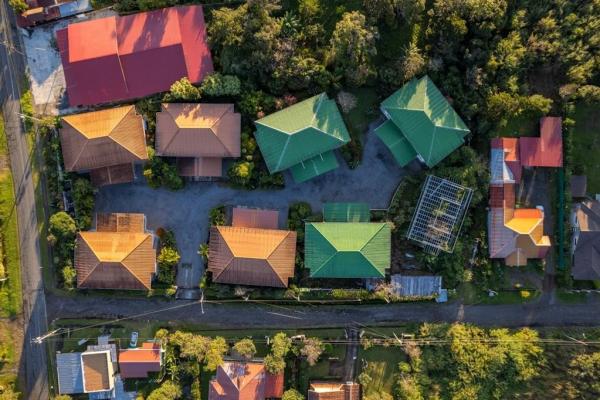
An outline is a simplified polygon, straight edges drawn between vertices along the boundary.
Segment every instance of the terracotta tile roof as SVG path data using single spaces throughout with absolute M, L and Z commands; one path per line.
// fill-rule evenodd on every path
M 214 282 L 221 283 L 260 286 L 287 287 L 289 278 L 293 277 L 295 265 L 296 233 L 291 231 L 236 227 L 218 226 L 213 226 L 210 231 L 208 271 L 212 272 Z
M 322 382 L 311 382 L 308 393 L 308 400 L 360 400 L 361 396 L 359 384 L 351 382 L 347 383 L 337 382 L 328 382 L 324 381 Z
M 241 117 L 240 113 L 234 113 L 234 104 L 162 103 L 162 111 L 156 114 L 156 149 L 158 155 L 177 157 L 220 157 L 239 157 L 241 153 L 240 148 Z
M 199 158 L 189 158 L 177 158 L 176 161 L 177 169 L 180 176 L 187 177 L 222 177 L 222 158 L 209 158 L 205 157 Z
M 120 214 L 114 217 L 100 216 L 100 231 L 79 232 L 76 240 L 75 259 L 75 267 L 77 271 L 77 284 L 78 288 L 147 290 L 151 288 L 152 275 L 156 272 L 156 251 L 154 247 L 154 239 L 152 235 L 141 230 L 132 231 L 141 227 L 140 216 Z M 108 231 L 112 225 L 116 230 Z M 116 217 L 117 223 L 112 222 Z
M 67 94 L 70 105 L 90 105 L 144 97 L 151 94 L 169 90 L 172 83 L 186 76 L 193 83 L 200 82 L 205 76 L 213 71 L 211 55 L 206 40 L 206 31 L 202 6 L 194 5 L 165 8 L 123 16 L 112 16 L 69 24 L 67 28 L 58 30 L 56 34 L 67 85 Z
M 276 230 L 279 226 L 279 212 L 275 210 L 255 209 L 251 208 L 235 207 L 233 209 L 232 226 L 237 227 L 272 229 Z
M 120 350 L 119 355 L 119 362 L 120 374 L 122 378 L 147 378 L 150 372 L 160 372 L 162 363 L 161 358 L 161 348 L 159 344 L 150 342 L 144 342 L 141 348 Z
M 96 231 L 101 232 L 145 232 L 146 219 L 144 214 L 124 213 L 98 213 L 96 216 Z
M 218 367 L 216 375 L 210 382 L 208 400 L 264 400 L 265 398 L 280 397 L 283 393 L 283 374 L 273 376 L 266 372 L 262 362 L 225 362 L 222 366 Z
M 111 390 L 114 386 L 114 382 L 112 364 L 110 360 L 110 351 L 104 351 L 100 352 L 85 352 L 81 354 L 83 373 L 84 390 L 86 393 Z
M 540 121 L 540 137 L 520 137 L 520 159 L 523 166 L 530 167 L 562 167 L 562 119 L 559 117 L 543 117 Z
M 60 136 L 65 167 L 66 171 L 78 171 L 94 169 L 119 165 L 148 159 L 143 122 L 142 117 L 136 113 L 134 106 L 125 106 L 105 110 L 66 116 L 62 118 L 62 127 L 60 131 Z
M 123 164 L 90 170 L 90 174 L 91 182 L 95 187 L 99 187 L 109 185 L 133 182 L 135 177 L 134 172 L 134 166 L 130 163 Z

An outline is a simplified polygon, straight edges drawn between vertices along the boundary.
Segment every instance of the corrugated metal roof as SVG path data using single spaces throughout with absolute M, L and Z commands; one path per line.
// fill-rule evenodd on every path
M 65 167 L 66 171 L 79 171 L 120 165 L 148 159 L 143 121 L 142 117 L 136 113 L 134 106 L 124 106 L 103 110 L 66 116 L 62 118 L 62 127 L 60 131 L 60 136 Z
M 318 176 L 336 169 L 339 165 L 333 151 L 327 151 L 293 166 L 290 169 L 293 178 L 295 182 L 300 183 L 304 182 Z
M 169 90 L 172 83 L 186 76 L 193 83 L 199 82 L 214 69 L 209 49 L 206 40 L 206 32 L 203 11 L 201 5 L 166 8 L 124 16 L 113 16 L 71 24 L 66 28 L 57 31 L 57 40 L 65 75 L 69 102 L 71 106 L 96 104 L 143 97 L 155 93 Z
M 399 296 L 408 297 L 427 297 L 439 295 L 439 294 L 442 289 L 442 276 L 420 276 L 398 275 L 391 275 L 391 283 L 395 291 Z
M 520 154 L 520 159 L 523 166 L 532 167 L 562 167 L 562 121 L 561 117 L 543 117 L 540 121 L 540 137 L 523 137 L 519 138 Z
M 176 103 L 162 104 L 162 111 L 156 114 L 156 150 L 158 155 L 177 157 L 239 157 L 241 153 L 240 147 L 241 117 L 240 113 L 234 113 L 234 104 Z
M 368 278 L 385 276 L 385 270 L 390 267 L 391 249 L 391 229 L 387 223 L 352 223 L 325 222 L 323 223 L 306 223 L 305 228 L 305 263 L 310 272 L 310 277 L 321 278 Z
M 396 125 L 428 167 L 433 167 L 464 143 L 464 138 L 470 131 L 442 94 L 427 75 L 418 80 L 413 79 L 381 103 L 381 108 L 391 121 Z
M 271 229 L 275 230 L 279 228 L 279 211 L 275 210 L 258 209 L 254 208 L 238 207 L 234 207 L 232 214 L 232 226 L 235 227 L 258 228 L 263 229 Z
M 267 116 L 255 122 L 256 128 L 255 137 L 268 168 L 271 173 L 282 171 L 325 152 L 337 148 L 350 141 L 350 137 L 336 104 L 334 100 L 328 99 L 326 94 L 322 93 Z
M 392 120 L 387 120 L 381 125 L 375 129 L 375 133 L 389 149 L 397 163 L 403 168 L 416 158 L 417 154 L 413 147 Z
M 122 164 L 90 170 L 90 179 L 93 186 L 98 187 L 115 184 L 119 184 L 133 182 L 135 178 L 133 163 L 128 163 L 126 164 Z
M 323 207 L 323 218 L 325 222 L 370 222 L 370 209 L 368 203 L 326 203 Z
M 81 361 L 81 353 L 77 352 L 78 353 L 56 353 L 56 364 L 58 377 L 59 393 L 62 394 L 75 394 L 84 393 L 83 382 L 83 373 Z

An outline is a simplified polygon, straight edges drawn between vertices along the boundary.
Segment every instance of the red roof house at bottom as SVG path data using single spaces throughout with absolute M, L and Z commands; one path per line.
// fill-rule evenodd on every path
M 247 362 L 229 361 L 218 367 L 216 375 L 210 382 L 209 393 L 208 400 L 262 400 L 274 398 L 281 398 L 283 391 L 283 374 L 272 375 L 266 371 L 262 362 L 258 361 Z
M 120 350 L 118 359 L 120 372 L 121 377 L 125 379 L 130 378 L 147 378 L 149 373 L 154 372 L 160 372 L 162 365 L 162 350 L 160 344 L 151 342 L 144 342 L 141 348 L 128 349 L 124 350 Z
M 212 59 L 206 40 L 206 31 L 202 6 L 179 6 L 124 16 L 114 16 L 70 24 L 67 28 L 57 31 L 57 41 L 64 70 L 70 106 L 98 104 L 142 97 L 158 92 L 167 91 L 174 82 L 186 76 L 193 83 L 200 82 L 205 76 L 213 71 Z
M 562 140 L 562 119 L 559 117 L 543 117 L 540 121 L 540 137 L 523 137 L 519 138 L 520 157 L 521 164 L 525 167 L 562 167 L 562 151 L 563 147 Z

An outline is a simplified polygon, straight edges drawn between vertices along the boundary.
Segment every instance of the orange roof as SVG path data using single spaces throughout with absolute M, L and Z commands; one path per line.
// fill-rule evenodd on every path
M 260 286 L 287 287 L 289 278 L 293 277 L 295 265 L 296 232 L 290 231 L 252 228 L 219 226 L 212 226 L 210 233 L 208 271 L 212 272 L 214 282 L 221 283 Z
M 527 234 L 531 233 L 534 228 L 543 222 L 543 213 L 538 209 L 515 209 L 514 212 L 513 218 L 509 220 L 506 224 L 507 227 L 520 234 Z
M 150 372 L 160 372 L 162 363 L 161 354 L 161 348 L 160 344 L 151 342 L 144 342 L 140 348 L 121 350 L 119 353 L 119 364 L 121 376 L 126 379 L 129 378 L 147 378 Z
M 162 105 L 162 111 L 156 114 L 156 150 L 159 155 L 178 157 L 239 157 L 241 153 L 240 146 L 241 117 L 240 113 L 234 113 L 234 104 L 167 103 Z
M 110 351 L 103 351 L 101 352 L 86 352 L 82 353 L 81 357 L 83 369 L 83 376 L 84 390 L 86 393 L 111 390 L 114 386 L 114 382 L 112 374 L 112 364 L 110 360 Z
M 152 235 L 143 231 L 140 227 L 139 218 L 134 215 L 130 217 L 130 226 L 123 228 L 117 221 L 116 225 L 109 221 L 111 217 L 100 217 L 100 231 L 91 231 L 78 233 L 75 252 L 75 267 L 77 271 L 77 284 L 78 288 L 149 290 L 151 286 L 151 279 L 156 270 L 156 252 L 154 246 L 154 239 Z M 120 213 L 115 219 L 122 221 L 129 218 Z M 113 225 L 114 231 L 106 231 Z
M 142 117 L 136 113 L 134 106 L 126 106 L 103 110 L 66 116 L 62 118 L 62 127 L 60 131 L 60 136 L 65 167 L 66 171 L 77 171 L 95 169 L 129 163 L 148 159 L 143 122 Z
M 259 228 L 266 229 L 278 229 L 279 223 L 279 212 L 276 210 L 269 210 L 240 207 L 233 208 L 232 226 L 237 227 Z
M 235 362 L 229 361 L 218 367 L 215 378 L 210 381 L 208 400 L 262 400 L 266 398 L 277 397 L 281 397 L 283 390 L 283 374 L 279 374 L 274 376 L 265 371 L 263 362 Z
M 116 16 L 89 20 L 84 23 L 69 24 L 69 37 L 68 48 L 69 62 L 74 62 L 118 54 L 117 42 L 115 39 L 117 35 L 116 30 Z M 94 46 L 89 46 L 91 42 Z M 98 32 L 102 33 L 100 36 Z

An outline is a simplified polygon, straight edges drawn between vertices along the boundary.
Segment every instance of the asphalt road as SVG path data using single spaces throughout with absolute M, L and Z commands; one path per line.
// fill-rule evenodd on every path
M 320 305 L 286 306 L 262 304 L 249 302 L 235 303 L 204 303 L 202 308 L 199 302 L 177 301 L 164 301 L 156 299 L 130 299 L 110 297 L 60 297 L 48 294 L 47 298 L 48 316 L 51 320 L 62 318 L 92 318 L 107 319 L 128 318 L 146 321 L 151 320 L 176 322 L 197 324 L 207 328 L 221 329 L 270 328 L 346 327 L 353 324 L 375 325 L 396 324 L 410 322 L 461 322 L 489 326 L 517 327 L 568 326 L 600 326 L 600 315 L 597 302 L 587 304 L 565 305 L 540 302 L 527 304 L 485 305 L 465 305 L 458 303 L 437 304 L 433 303 L 406 303 L 371 305 Z
M 37 226 L 34 189 L 31 170 L 31 159 L 26 140 L 19 117 L 19 103 L 20 93 L 19 84 L 25 69 L 18 34 L 14 26 L 15 17 L 6 0 L 0 0 L 0 18 L 1 28 L 0 45 L 1 87 L 0 98 L 8 138 L 11 166 L 15 187 L 20 246 L 23 302 L 23 323 L 24 339 L 20 370 L 25 399 L 49 399 L 48 384 L 46 346 L 32 343 L 32 339 L 47 332 L 46 305 L 42 277 L 41 262 Z

